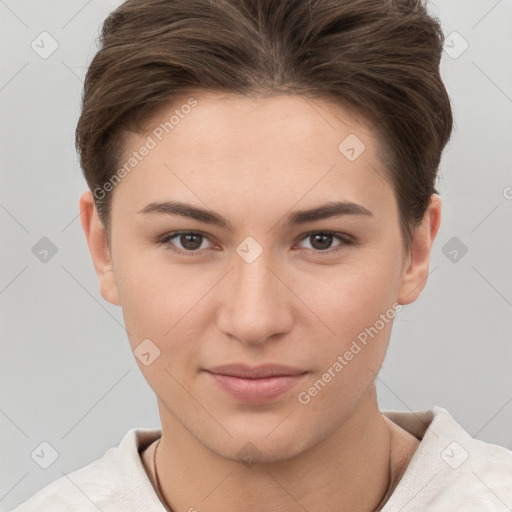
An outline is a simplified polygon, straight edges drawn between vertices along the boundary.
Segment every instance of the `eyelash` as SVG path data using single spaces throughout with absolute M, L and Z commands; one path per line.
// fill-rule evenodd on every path
M 299 243 L 314 235 L 331 235 L 337 238 L 343 242 L 340 248 L 333 250 L 327 250 L 323 251 L 315 250 L 311 251 L 316 255 L 331 255 L 340 252 L 346 246 L 356 245 L 356 241 L 351 237 L 344 233 L 328 231 L 312 231 L 303 235 L 299 240 Z M 183 235 L 199 235 L 209 240 L 209 237 L 205 234 L 199 231 L 180 231 L 168 233 L 157 239 L 157 243 L 161 245 L 165 245 L 178 254 L 188 256 L 196 256 L 201 254 L 200 250 L 192 251 L 181 251 L 171 247 L 171 240 Z M 312 250 L 305 249 L 308 253 Z

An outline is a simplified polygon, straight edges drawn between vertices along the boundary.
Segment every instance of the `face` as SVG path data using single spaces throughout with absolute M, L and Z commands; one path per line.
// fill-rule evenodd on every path
M 195 97 L 195 107 L 179 109 L 182 114 L 168 134 L 162 127 L 179 105 L 162 111 L 149 122 L 146 134 L 130 136 L 126 160 L 137 151 L 141 161 L 114 187 L 112 207 L 111 268 L 107 264 L 99 274 L 104 298 L 121 305 L 134 354 L 146 353 L 145 364 L 136 359 L 147 381 L 157 395 L 163 429 L 183 428 L 205 447 L 227 459 L 240 459 L 240 451 L 249 441 L 266 460 L 284 460 L 314 446 L 340 428 L 367 399 L 383 360 L 399 303 L 413 302 L 422 287 L 426 265 L 409 266 L 412 260 L 403 261 L 397 204 L 381 161 L 375 130 L 362 118 L 330 102 L 283 95 L 261 99 L 203 94 Z M 244 365 L 246 370 L 268 364 L 286 366 L 263 378 L 239 378 L 240 368 L 221 369 L 226 365 Z M 425 235 L 416 246 L 419 256 L 429 253 L 432 231 L 424 230 Z M 205 211 L 188 217 L 187 208 Z

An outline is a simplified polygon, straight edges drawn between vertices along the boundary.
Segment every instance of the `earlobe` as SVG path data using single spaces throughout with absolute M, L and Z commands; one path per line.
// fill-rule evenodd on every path
M 115 281 L 111 257 L 108 247 L 104 230 L 96 209 L 93 196 L 91 191 L 89 189 L 81 195 L 79 202 L 80 217 L 82 226 L 99 282 L 100 292 L 103 298 L 109 302 L 116 305 L 120 305 L 118 289 Z
M 416 300 L 425 286 L 427 281 L 429 270 L 430 256 L 433 243 L 439 229 L 441 220 L 441 200 L 438 194 L 432 194 L 429 206 L 426 211 L 421 223 L 414 232 L 411 253 L 407 264 L 404 268 L 401 278 L 397 302 L 403 305 L 410 304 Z

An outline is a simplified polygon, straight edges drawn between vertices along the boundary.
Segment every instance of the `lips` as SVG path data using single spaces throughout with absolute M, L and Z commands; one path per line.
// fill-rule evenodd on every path
M 205 371 L 218 388 L 237 400 L 248 403 L 261 403 L 273 400 L 296 386 L 308 372 L 296 368 L 275 364 L 269 364 L 253 367 L 241 364 L 218 366 Z
M 249 379 L 265 378 L 268 377 L 297 375 L 306 373 L 306 371 L 278 364 L 268 364 L 252 367 L 242 364 L 229 364 L 231 365 L 217 366 L 206 371 L 216 374 Z

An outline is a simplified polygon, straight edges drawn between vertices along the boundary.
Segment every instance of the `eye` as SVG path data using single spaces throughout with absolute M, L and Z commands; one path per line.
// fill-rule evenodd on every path
M 199 254 L 200 250 L 205 249 L 202 242 L 209 239 L 205 235 L 199 232 L 175 232 L 166 234 L 157 241 L 164 245 L 170 245 L 174 246 L 177 244 L 171 241 L 177 238 L 177 243 L 182 245 L 180 246 L 185 250 L 178 250 L 171 247 L 171 249 L 180 254 L 195 255 L 194 252 Z
M 341 233 L 326 231 L 317 231 L 315 232 L 311 232 L 305 235 L 301 240 L 302 241 L 310 239 L 312 240 L 311 248 L 315 253 L 320 254 L 324 253 L 327 254 L 331 254 L 342 250 L 344 246 L 352 245 L 356 242 L 348 235 Z M 327 251 L 335 238 L 336 238 L 342 242 L 337 249 Z

